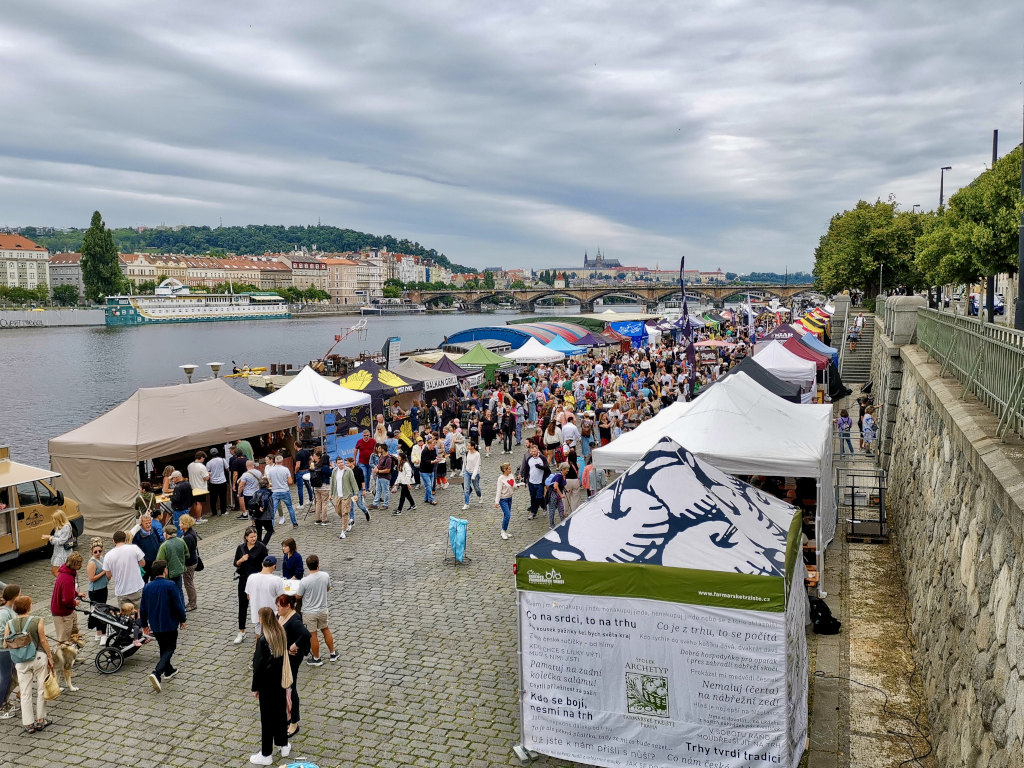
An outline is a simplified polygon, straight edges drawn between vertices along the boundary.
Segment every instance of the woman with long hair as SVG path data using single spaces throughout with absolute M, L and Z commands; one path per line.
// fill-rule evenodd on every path
M 561 429 L 558 425 L 553 412 L 552 417 L 548 423 L 543 435 L 543 453 L 549 464 L 553 466 L 554 460 L 554 452 L 563 443 L 563 437 Z
M 256 643 L 253 660 L 252 693 L 259 703 L 261 730 L 261 750 L 250 757 L 250 763 L 257 765 L 273 765 L 274 746 L 280 748 L 281 757 L 287 757 L 291 750 L 288 740 L 289 707 L 290 691 L 293 681 L 291 664 L 286 662 L 288 643 L 286 633 L 271 607 L 262 607 L 258 613 L 262 632 Z
M 183 587 L 186 598 L 186 611 L 194 611 L 198 608 L 197 595 L 195 587 L 195 575 L 199 560 L 198 542 L 199 538 L 194 528 L 196 521 L 190 514 L 180 516 L 179 523 L 182 539 L 186 545 L 188 553 L 185 562 L 185 570 L 183 574 Z
M 244 640 L 249 611 L 249 600 L 245 589 L 247 580 L 249 576 L 260 571 L 264 560 L 268 554 L 266 547 L 260 542 L 256 528 L 250 527 L 245 529 L 243 541 L 236 549 L 233 560 L 238 580 L 237 584 L 238 600 L 238 634 L 233 642 L 238 645 Z
M 397 508 L 393 515 L 398 516 L 402 514 L 405 503 L 408 501 L 410 509 L 416 509 L 416 505 L 411 493 L 410 487 L 413 483 L 414 478 L 413 473 L 413 466 L 407 458 L 405 451 L 399 451 L 398 458 L 398 474 L 395 484 L 400 493 Z
M 60 568 L 66 561 L 72 549 L 74 534 L 71 524 L 63 511 L 58 510 L 53 514 L 52 519 L 54 529 L 52 534 L 43 536 L 42 539 L 49 542 L 52 546 L 53 550 L 51 557 L 51 572 L 55 579 Z
M 279 624 L 284 628 L 288 644 L 288 657 L 292 674 L 292 683 L 290 689 L 290 708 L 289 725 L 287 733 L 289 738 L 299 732 L 300 709 L 297 688 L 298 671 L 303 659 L 309 654 L 311 643 L 311 633 L 303 622 L 302 616 L 295 610 L 296 598 L 291 595 L 283 594 L 276 597 L 275 604 L 277 608 Z
M 86 566 L 86 572 L 88 584 L 87 594 L 89 602 L 99 604 L 105 604 L 108 597 L 108 588 L 109 580 L 103 567 L 103 554 L 104 548 L 102 539 L 93 537 L 90 547 L 90 558 Z M 104 637 L 104 626 L 90 617 L 88 621 L 88 627 L 95 629 L 97 641 Z

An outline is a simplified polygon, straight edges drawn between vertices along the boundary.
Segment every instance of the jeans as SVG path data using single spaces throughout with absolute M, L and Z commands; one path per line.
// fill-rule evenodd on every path
M 297 522 L 290 491 L 276 491 L 272 493 L 273 508 L 276 515 L 278 505 L 282 502 L 285 504 L 290 516 L 292 524 L 296 526 Z
M 374 505 L 382 507 L 386 509 L 388 507 L 390 499 L 390 485 L 389 478 L 378 476 L 375 482 L 376 486 L 373 502 Z
M 306 495 L 312 502 L 313 496 L 313 489 L 309 481 L 309 472 L 307 469 L 296 474 L 296 483 L 298 487 L 298 502 L 300 506 L 304 504 L 304 497 L 303 490 L 306 489 Z
M 523 421 L 518 420 L 517 418 L 515 426 L 515 435 L 516 445 L 520 445 L 522 441 L 522 435 Z
M 0 705 L 6 705 L 15 673 L 14 663 L 8 651 L 4 650 L 0 650 Z
M 503 514 L 502 530 L 507 532 L 508 526 L 510 521 L 512 505 L 512 498 L 512 497 L 499 499 L 499 504 Z
M 839 432 L 841 455 L 848 453 L 853 454 L 854 452 L 849 431 L 841 431 Z
M 434 501 L 433 489 L 434 477 L 434 473 L 423 472 L 421 469 L 420 475 L 424 490 L 424 501 L 429 503 Z
M 554 529 L 556 523 L 555 518 L 557 512 L 561 520 L 565 520 L 564 502 L 562 496 L 552 490 L 548 507 L 549 517 L 549 526 Z
M 357 463 L 361 469 L 363 474 L 364 482 L 369 486 L 372 481 L 372 469 L 368 463 Z
M 180 530 L 180 517 L 187 513 L 189 513 L 189 509 L 183 509 L 181 510 L 172 510 L 172 521 L 174 526 Z
M 355 510 L 357 507 L 363 511 L 365 517 L 369 520 L 369 511 L 365 503 L 364 496 L 364 492 L 362 490 L 355 499 L 355 503 L 351 504 L 349 510 L 349 518 L 350 522 L 354 522 L 355 514 Z
M 528 486 L 530 495 L 530 512 L 531 516 L 535 516 L 540 508 L 543 507 L 544 491 L 544 487 L 543 483 L 536 483 L 528 482 Z
M 471 476 L 467 475 L 463 475 L 464 497 L 464 504 L 468 505 L 473 491 L 474 490 L 479 498 L 482 498 L 482 493 L 480 483 L 480 474 Z
M 178 630 L 163 632 L 154 632 L 160 652 L 160 656 L 153 673 L 160 679 L 166 674 L 174 671 L 171 659 L 176 649 Z

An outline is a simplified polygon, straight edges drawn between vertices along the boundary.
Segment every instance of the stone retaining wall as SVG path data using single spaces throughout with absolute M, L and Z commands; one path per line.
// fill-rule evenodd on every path
M 918 662 L 921 666 L 937 764 L 944 767 L 996 768 L 1024 766 L 1024 583 L 1024 519 L 1021 506 L 1024 495 L 1024 448 L 1017 442 L 1000 443 L 993 437 L 997 420 L 979 402 L 960 399 L 962 388 L 954 378 L 939 379 L 939 368 L 914 344 L 899 347 L 899 374 L 887 362 L 893 360 L 891 343 L 876 347 L 875 371 L 890 382 L 886 389 L 896 392 L 891 425 L 891 454 L 888 479 L 888 510 L 904 567 Z M 896 389 L 890 384 L 896 377 L 901 381 Z

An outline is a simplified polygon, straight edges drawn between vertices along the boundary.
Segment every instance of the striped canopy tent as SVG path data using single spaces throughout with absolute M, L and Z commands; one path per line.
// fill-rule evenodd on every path
M 794 321 L 793 326 L 804 329 L 807 332 L 819 337 L 823 336 L 825 332 L 825 325 L 815 318 L 808 315 Z
M 445 344 L 452 344 L 470 346 L 469 342 L 490 339 L 507 341 L 513 349 L 520 347 L 531 337 L 536 339 L 544 345 L 558 336 L 573 345 L 588 333 L 587 329 L 574 323 L 560 322 L 543 322 L 541 323 L 518 323 L 502 326 L 486 326 L 471 328 L 451 334 L 445 338 Z

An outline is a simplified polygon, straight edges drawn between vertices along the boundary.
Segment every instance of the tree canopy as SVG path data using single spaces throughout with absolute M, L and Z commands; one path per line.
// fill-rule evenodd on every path
M 396 238 L 390 235 L 381 236 L 326 225 L 302 226 L 248 225 L 224 227 L 190 226 L 137 230 L 129 228 L 119 228 L 112 231 L 115 244 L 123 252 L 183 253 L 192 255 L 211 254 L 255 254 L 290 251 L 297 247 L 329 252 L 357 251 L 364 248 L 386 248 L 391 251 L 429 258 L 455 272 L 471 272 L 472 268 L 451 263 L 445 254 L 404 238 Z M 36 235 L 33 239 L 48 248 L 51 252 L 80 250 L 84 239 L 84 230 L 69 230 Z
M 124 280 L 118 261 L 118 250 L 114 242 L 111 231 L 106 227 L 99 211 L 95 211 L 92 217 L 90 227 L 85 233 L 81 246 L 81 268 L 86 297 L 92 301 L 100 301 L 106 296 L 118 293 L 121 289 Z
M 969 283 L 983 276 L 1016 272 L 1018 265 L 1018 241 L 1021 212 L 1024 208 L 1020 194 L 1022 150 L 1020 146 L 996 162 L 994 166 L 950 197 L 948 207 L 930 216 L 916 247 L 916 265 L 931 284 Z
M 923 231 L 923 215 L 901 210 L 895 200 L 891 198 L 886 201 L 878 200 L 874 203 L 859 201 L 854 208 L 835 215 L 815 251 L 815 264 L 813 273 L 820 288 L 827 293 L 835 293 L 847 289 L 863 290 L 868 298 L 876 296 L 879 292 L 879 266 L 883 269 L 882 285 L 900 285 L 912 289 L 923 287 L 926 282 L 915 261 L 915 242 Z

